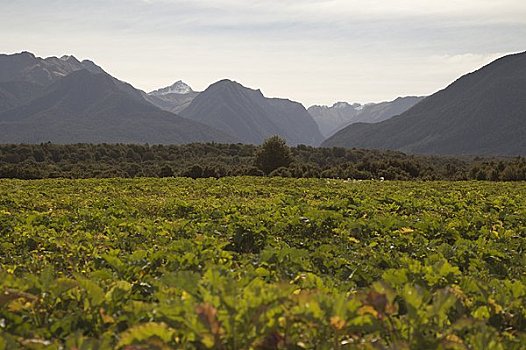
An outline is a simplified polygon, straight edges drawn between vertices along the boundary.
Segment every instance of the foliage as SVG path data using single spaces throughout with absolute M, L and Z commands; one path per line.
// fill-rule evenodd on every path
M 126 145 L 122 144 L 110 145 L 106 144 L 94 145 L 85 144 L 69 145 L 46 144 L 36 145 L 0 145 L 0 178 L 36 179 L 51 178 L 107 178 L 166 177 L 179 176 L 197 178 L 236 176 L 262 176 L 266 174 L 257 167 L 256 153 L 261 149 L 253 145 L 198 144 L 165 146 L 159 145 Z M 468 180 L 515 181 L 526 180 L 526 160 L 522 158 L 455 158 L 407 155 L 400 152 L 335 148 L 317 148 L 301 145 L 289 148 L 293 161 L 266 173 L 272 176 L 303 178 L 333 178 L 366 180 L 383 178 L 387 180 Z
M 0 349 L 359 349 L 523 349 L 526 338 L 526 184 L 478 182 L 395 182 L 243 177 L 193 180 L 188 178 L 88 180 L 0 180 Z
M 287 167 L 292 163 L 293 159 L 290 150 L 287 146 L 285 140 L 278 136 L 274 136 L 265 140 L 265 141 L 256 152 L 255 157 L 255 163 L 265 174 L 269 174 L 278 168 Z

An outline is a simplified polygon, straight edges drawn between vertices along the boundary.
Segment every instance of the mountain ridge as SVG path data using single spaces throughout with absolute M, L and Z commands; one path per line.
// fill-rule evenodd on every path
M 400 114 L 404 112 L 425 98 L 420 96 L 407 96 L 405 97 L 399 97 L 394 100 L 376 103 L 372 103 L 362 104 L 358 103 L 338 102 L 334 103 L 333 106 L 313 105 L 307 110 L 318 124 L 323 135 L 327 138 L 331 136 L 338 131 L 353 123 L 363 122 L 370 123 L 379 122 Z
M 0 82 L 15 81 L 26 81 L 45 86 L 75 71 L 85 69 L 93 73 L 101 73 L 105 71 L 93 62 L 89 60 L 80 61 L 73 56 L 69 55 L 65 55 L 60 58 L 53 56 L 45 58 L 38 57 L 28 51 L 24 51 L 20 53 L 10 55 L 0 54 Z
M 93 62 L 70 56 L 40 58 L 27 51 L 12 55 L 0 54 L 0 122 L 3 132 L 0 136 L 0 142 L 47 142 L 45 132 L 58 142 L 116 142 L 131 143 L 238 142 L 259 144 L 270 136 L 279 135 L 292 145 L 303 144 L 317 146 L 324 140 L 320 130 L 327 132 L 326 126 L 335 122 L 348 124 L 324 141 L 322 146 L 329 147 L 337 146 L 395 150 L 412 153 L 458 155 L 525 155 L 526 149 L 526 52 L 504 56 L 477 70 L 461 77 L 445 88 L 426 98 L 415 96 L 401 97 L 392 101 L 366 105 L 338 102 L 331 106 L 311 106 L 308 111 L 301 103 L 282 98 L 266 98 L 260 89 L 251 89 L 229 79 L 224 79 L 212 84 L 203 92 L 197 92 L 180 80 L 170 86 L 147 93 L 111 76 Z M 64 135 L 64 129 L 71 134 L 68 139 Z M 338 118 L 329 120 L 332 112 Z M 320 120 L 329 121 L 322 127 Z M 324 113 L 312 113 L 317 108 Z
M 398 150 L 410 153 L 456 155 L 526 155 L 526 97 L 526 52 L 502 57 L 479 69 L 461 77 L 445 88 L 434 94 L 401 115 L 377 124 L 354 124 L 342 130 L 324 142 L 324 146 L 335 146 Z

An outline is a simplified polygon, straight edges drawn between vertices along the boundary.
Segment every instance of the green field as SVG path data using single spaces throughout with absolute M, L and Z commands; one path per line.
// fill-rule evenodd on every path
M 357 182 L 241 177 L 203 180 L 180 179 L 0 181 L 0 349 L 208 349 L 526 349 L 526 183 L 446 182 Z

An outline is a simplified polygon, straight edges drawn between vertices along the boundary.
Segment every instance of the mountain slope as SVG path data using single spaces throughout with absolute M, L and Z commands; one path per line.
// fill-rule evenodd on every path
M 244 143 L 259 144 L 272 135 L 279 135 L 283 137 L 291 144 L 302 144 L 317 145 L 321 142 L 322 137 L 316 124 L 312 118 L 301 104 L 287 100 L 279 99 L 271 99 L 264 97 L 260 90 L 255 90 L 247 88 L 238 83 L 228 80 L 223 80 L 211 85 L 194 99 L 188 108 L 181 113 L 182 116 L 195 121 L 201 122 L 239 138 Z
M 324 142 L 322 146 L 335 146 L 386 149 L 399 150 L 412 153 L 461 155 L 465 154 L 500 155 L 526 155 L 526 53 L 505 56 L 470 74 L 463 76 L 445 89 L 434 94 L 401 115 L 377 124 L 354 124 L 342 130 Z
M 408 96 L 406 97 L 399 97 L 393 101 L 377 103 L 367 104 L 364 106 L 356 121 L 352 121 L 351 123 L 357 122 L 372 123 L 377 123 L 401 114 L 405 112 L 423 100 L 426 97 L 414 96 Z
M 323 140 L 323 137 L 320 132 L 318 126 L 302 104 L 287 99 L 273 98 L 269 98 L 265 100 L 272 107 L 267 110 L 271 120 L 280 128 L 281 132 L 277 134 L 284 137 L 292 144 L 302 144 L 318 146 Z
M 153 106 L 143 98 L 142 93 L 131 86 L 121 82 L 105 73 L 95 73 L 84 70 L 78 70 L 55 82 L 46 88 L 39 96 L 16 108 L 0 113 L 0 143 L 38 143 L 50 141 L 56 143 L 140 143 L 171 144 L 195 142 L 232 142 L 236 139 L 202 124 L 187 120 Z
M 0 112 L 2 112 L 16 107 L 30 100 L 35 97 L 43 90 L 42 86 L 33 83 L 22 81 L 11 81 L 9 82 L 0 82 Z
M 342 102 L 335 103 L 332 107 L 324 106 L 311 106 L 308 110 L 318 124 L 322 133 L 326 137 L 330 137 L 336 132 L 350 124 L 361 122 L 370 123 L 381 122 L 406 111 L 417 103 L 424 99 L 424 97 L 417 97 L 412 96 L 408 97 L 400 97 L 393 101 L 378 103 L 373 103 L 362 105 L 357 103 L 353 104 Z

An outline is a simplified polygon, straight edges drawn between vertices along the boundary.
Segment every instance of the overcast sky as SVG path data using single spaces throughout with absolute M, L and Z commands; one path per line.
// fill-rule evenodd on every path
M 308 106 L 312 104 L 331 104 L 338 101 L 365 102 L 389 100 L 401 95 L 427 95 L 443 88 L 461 75 L 474 70 L 500 56 L 510 53 L 526 51 L 526 0 L 45 0 L 0 0 L 0 53 L 30 51 L 42 57 L 72 54 L 81 59 L 90 58 L 114 76 L 146 91 L 169 85 L 181 78 L 195 89 L 203 91 L 210 83 L 227 77 L 252 88 L 261 88 L 266 96 L 285 97 L 299 101 Z

